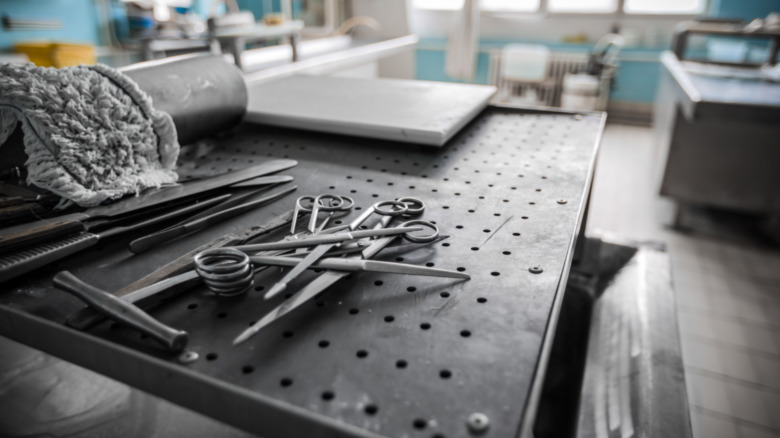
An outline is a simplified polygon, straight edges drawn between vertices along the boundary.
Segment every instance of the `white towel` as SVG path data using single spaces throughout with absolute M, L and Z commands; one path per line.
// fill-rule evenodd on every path
M 0 146 L 15 129 L 18 121 L 22 123 L 27 161 L 28 183 L 36 185 L 83 206 L 94 206 L 130 193 L 137 193 L 147 188 L 174 182 L 178 179 L 174 169 L 179 150 L 175 127 L 169 115 L 153 108 L 151 99 L 129 77 L 106 65 L 68 67 L 60 69 L 37 67 L 31 64 L 24 65 L 0 64 Z

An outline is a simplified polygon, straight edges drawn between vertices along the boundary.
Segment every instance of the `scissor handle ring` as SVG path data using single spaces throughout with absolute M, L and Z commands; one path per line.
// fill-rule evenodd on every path
M 423 201 L 417 198 L 411 197 L 403 197 L 396 200 L 402 202 L 406 206 L 406 210 L 403 214 L 410 215 L 418 215 L 423 213 L 425 209 L 425 205 Z M 419 207 L 413 208 L 416 204 Z
M 296 200 L 296 203 L 299 209 L 303 211 L 311 211 L 313 207 L 315 202 L 317 202 L 317 198 L 313 196 L 309 195 L 305 195 L 300 197 Z M 311 204 L 312 205 L 308 206 L 303 205 L 303 201 L 307 201 L 311 203 Z
M 355 203 L 354 199 L 348 196 L 344 195 L 340 195 L 339 197 L 341 198 L 343 202 L 339 208 L 339 210 L 347 211 L 352 209 L 353 208 Z M 346 201 L 349 203 L 346 205 L 344 205 L 344 201 Z
M 433 234 L 422 236 L 415 236 L 410 233 L 403 234 L 403 238 L 411 242 L 416 243 L 429 243 L 435 240 L 439 237 L 439 231 L 438 227 L 434 224 L 428 221 L 420 220 L 413 220 L 411 221 L 407 221 L 400 225 L 400 227 L 406 227 L 413 226 L 417 225 L 429 228 L 433 230 Z
M 397 216 L 405 213 L 408 211 L 408 207 L 404 202 L 387 200 L 389 201 L 382 201 L 378 202 L 373 205 L 373 211 L 379 215 L 388 216 Z M 384 209 L 381 207 L 391 207 L 388 209 Z
M 341 196 L 330 194 L 323 194 L 316 197 L 315 200 L 318 209 L 322 211 L 335 211 L 340 210 L 345 201 Z M 327 200 L 332 201 L 327 204 L 323 204 L 323 200 Z

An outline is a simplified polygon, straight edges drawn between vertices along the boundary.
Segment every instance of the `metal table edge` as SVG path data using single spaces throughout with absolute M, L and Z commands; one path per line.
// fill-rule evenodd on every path
M 540 354 L 534 374 L 532 387 L 522 412 L 517 436 L 521 438 L 534 438 L 533 430 L 538 403 L 544 383 L 546 369 L 549 359 L 567 282 L 579 234 L 580 227 L 582 227 L 587 204 L 591 193 L 596 164 L 608 113 L 602 111 L 598 134 L 590 161 L 589 168 L 584 190 L 579 204 L 579 215 L 576 226 L 572 233 L 567 252 L 565 263 L 560 275 L 553 303 L 544 336 Z
M 47 338 L 46 353 L 120 381 L 133 387 L 244 430 L 270 438 L 274 437 L 307 436 L 383 438 L 372 432 L 261 394 L 198 373 L 121 345 L 115 344 L 87 333 L 68 328 L 63 329 L 62 325 L 8 306 L 0 306 L 0 325 L 5 328 L 3 336 L 34 348 L 41 343 L 35 339 Z M 192 392 L 192 387 L 229 387 L 228 391 L 221 391 L 225 397 L 218 400 L 210 400 Z M 242 421 L 242 415 L 230 415 L 246 407 L 245 401 L 252 399 L 254 407 L 263 407 L 255 412 L 252 421 Z M 170 371 L 163 380 L 155 380 L 143 372 L 144 363 Z M 135 374 L 126 372 L 129 367 L 140 371 Z M 213 409 L 213 403 L 223 407 L 217 411 Z

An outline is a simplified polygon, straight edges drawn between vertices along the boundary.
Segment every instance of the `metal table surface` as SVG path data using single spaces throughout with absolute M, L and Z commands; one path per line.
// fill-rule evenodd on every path
M 127 238 L 105 243 L 88 252 L 0 286 L 0 334 L 29 345 L 264 437 L 299 436 L 471 436 L 465 422 L 472 413 L 486 414 L 490 426 L 481 436 L 529 436 L 576 239 L 586 207 L 605 115 L 489 107 L 442 149 L 247 125 L 231 135 L 185 147 L 180 160 L 182 171 L 192 174 L 228 171 L 270 158 L 293 158 L 300 164 L 289 171 L 300 190 L 274 204 L 136 257 L 126 251 Z M 133 331 L 105 322 L 84 333 L 62 326 L 63 319 L 83 304 L 50 286 L 53 274 L 64 268 L 98 287 L 115 291 L 186 251 L 226 233 L 240 231 L 290 209 L 297 195 L 325 193 L 350 194 L 363 209 L 375 201 L 402 196 L 418 196 L 429 205 L 422 218 L 434 221 L 451 239 L 402 254 L 387 254 L 383 258 L 450 269 L 463 268 L 473 276 L 469 282 L 385 274 L 355 273 L 330 288 L 313 302 L 278 321 L 239 347 L 229 345 L 234 336 L 280 301 L 264 301 L 259 289 L 237 299 L 217 299 L 200 287 L 162 304 L 149 313 L 163 322 L 191 333 L 189 349 L 199 354 L 199 359 L 187 365 Z M 279 271 L 259 275 L 256 290 L 270 285 Z M 311 272 L 290 287 L 294 291 L 317 273 Z

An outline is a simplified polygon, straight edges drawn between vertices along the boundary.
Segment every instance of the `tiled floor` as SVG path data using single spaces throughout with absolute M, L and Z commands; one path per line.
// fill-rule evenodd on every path
M 780 250 L 744 239 L 719 237 L 706 231 L 680 233 L 667 228 L 673 213 L 672 204 L 657 197 L 658 166 L 655 142 L 650 128 L 609 124 L 604 137 L 595 183 L 588 228 L 591 233 L 610 233 L 631 239 L 661 241 L 667 244 L 671 259 L 693 432 L 695 438 L 737 437 L 741 438 L 780 437 Z

